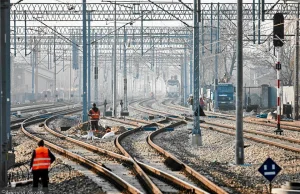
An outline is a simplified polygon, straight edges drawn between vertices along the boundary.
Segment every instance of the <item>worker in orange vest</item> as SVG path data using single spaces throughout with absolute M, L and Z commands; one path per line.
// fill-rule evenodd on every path
M 99 128 L 98 123 L 100 116 L 100 110 L 97 108 L 95 103 L 93 103 L 93 108 L 91 108 L 88 115 L 90 116 L 91 126 L 92 130 L 98 130 Z
M 47 188 L 48 186 L 49 179 L 48 174 L 48 170 L 51 164 L 55 161 L 55 157 L 48 148 L 44 147 L 44 142 L 45 141 L 41 140 L 38 142 L 38 146 L 40 146 L 34 150 L 32 154 L 31 162 L 30 163 L 30 167 L 32 171 L 33 177 L 33 188 L 37 188 L 39 179 L 40 177 L 42 180 L 43 188 Z

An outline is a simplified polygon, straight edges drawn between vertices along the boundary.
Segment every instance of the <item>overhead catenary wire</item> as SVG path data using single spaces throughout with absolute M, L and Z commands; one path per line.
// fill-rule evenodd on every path
M 218 42 L 222 42 L 220 41 L 215 41 L 213 42 L 202 46 L 206 46 L 212 44 L 216 44 Z M 265 31 L 269 30 L 268 29 L 264 29 L 264 32 Z M 262 31 L 263 29 L 259 29 Z M 223 39 L 222 41 L 224 41 Z M 225 41 L 227 41 L 226 39 Z M 247 36 L 247 35 L 246 34 L 246 36 Z M 187 44 L 188 44 L 188 43 L 187 42 Z M 201 47 L 200 46 L 200 48 L 201 48 Z
M 131 22 L 128 22 L 125 24 L 119 27 L 115 30 L 112 31 L 108 33 L 103 36 L 102 36 L 98 39 L 95 40 L 90 43 L 90 44 L 94 44 L 94 43 L 99 41 L 104 38 L 113 33 L 116 31 L 118 31 L 126 26 L 130 24 L 131 25 L 136 22 L 136 21 L 142 17 L 142 15 L 138 16 L 140 17 L 134 18 L 136 19 L 129 21 Z M 152 11 L 147 11 L 150 12 Z
M 270 28 L 261 29 L 263 28 L 257 30 L 263 31 L 267 31 L 268 29 L 272 29 Z M 289 20 L 288 24 L 291 23 L 297 19 L 290 21 Z M 190 44 L 187 42 L 184 43 L 187 44 L 190 48 Z M 209 44 L 214 44 L 217 42 L 215 41 L 211 43 Z M 244 36 L 246 37 L 249 39 L 249 37 L 247 37 L 249 35 Z M 205 49 L 209 50 L 211 49 L 209 49 L 205 47 Z M 201 35 L 204 34 L 203 32 Z M 103 37 L 102 37 L 100 38 L 105 38 Z M 205 46 L 207 46 L 206 44 Z
M 46 24 L 42 21 L 38 19 L 35 17 L 33 17 L 35 20 L 41 23 L 45 26 L 50 29 L 55 33 L 62 37 L 69 42 L 77 46 L 77 47 L 81 47 L 79 45 L 68 38 L 56 30 Z M 82 50 L 78 48 L 78 50 L 82 51 Z
M 159 8 L 170 15 L 176 19 L 181 22 L 188 27 L 192 28 L 192 26 L 188 25 L 188 24 L 177 17 L 175 15 L 164 9 L 160 6 L 158 5 L 154 2 L 150 0 L 147 1 L 153 4 L 157 7 Z

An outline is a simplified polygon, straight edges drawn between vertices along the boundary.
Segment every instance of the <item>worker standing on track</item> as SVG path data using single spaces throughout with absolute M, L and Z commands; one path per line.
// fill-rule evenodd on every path
M 199 103 L 202 109 L 204 110 L 205 103 L 202 97 L 201 96 Z
M 189 113 L 191 115 L 193 115 L 193 96 L 194 95 L 190 94 L 188 100 L 187 98 L 187 102 L 190 108 Z
M 48 170 L 50 166 L 55 160 L 56 159 L 55 157 L 48 148 L 44 147 L 44 142 L 45 141 L 41 140 L 38 142 L 38 146 L 40 146 L 34 150 L 32 154 L 31 162 L 30 163 L 30 167 L 32 171 L 33 177 L 33 189 L 37 189 L 38 188 L 38 184 L 39 178 L 41 178 L 43 186 L 43 188 L 47 189 L 48 187 L 49 178 L 48 175 Z
M 95 103 L 93 103 L 93 108 L 91 109 L 90 110 L 88 115 L 90 116 L 91 125 L 91 129 L 94 130 L 98 130 L 99 128 L 98 124 L 100 116 L 100 110 L 97 108 Z

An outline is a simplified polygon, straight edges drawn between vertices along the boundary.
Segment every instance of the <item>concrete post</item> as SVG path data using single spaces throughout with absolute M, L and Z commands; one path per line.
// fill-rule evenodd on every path
M 10 0 L 0 0 L 0 27 L 1 25 L 0 32 L 0 65 L 1 69 L 0 76 L 0 91 L 2 91 L 2 95 L 0 95 L 0 144 L 0 188 L 6 187 L 7 183 L 7 160 L 8 146 L 11 140 L 10 129 L 10 109 L 11 101 L 10 95 L 11 91 L 10 82 L 11 78 L 10 77 Z
M 34 80 L 35 76 L 34 77 L 35 63 L 35 56 L 34 58 L 35 53 L 34 48 L 33 49 L 30 56 L 32 69 L 32 73 L 31 76 L 32 74 L 32 78 L 31 82 L 32 80 L 31 89 L 31 99 L 33 100 L 35 97 L 34 82 L 35 84 Z M 33 44 L 34 46 L 34 41 Z
M 218 63 L 219 47 L 219 21 L 220 23 L 219 16 L 219 2 L 218 4 L 218 11 L 217 28 L 216 32 L 217 34 L 217 41 L 215 51 L 215 64 L 214 81 L 214 100 L 215 98 L 214 105 L 214 111 L 217 111 L 219 109 L 218 102 Z
M 296 22 L 296 52 L 295 57 L 294 74 L 294 107 L 293 111 L 294 119 L 297 120 L 299 119 L 299 20 L 300 4 L 298 3 L 297 19 Z
M 184 62 L 184 58 L 182 55 L 180 58 L 180 70 L 181 74 L 180 79 L 181 77 L 180 84 L 180 93 L 181 105 L 184 106 L 184 96 L 185 88 L 184 90 L 185 76 Z
M 201 2 L 198 0 L 194 0 L 194 9 L 193 14 L 194 12 L 193 18 L 194 22 L 193 35 L 193 57 L 194 63 L 193 61 L 194 69 L 194 83 L 193 98 L 194 96 L 193 105 L 193 110 L 199 109 L 199 27 L 198 14 L 199 14 L 197 10 L 198 6 L 197 5 Z M 198 110 L 198 115 L 195 115 L 194 118 L 193 124 L 194 124 L 192 132 L 192 145 L 199 146 L 203 145 L 202 144 L 202 139 L 199 119 L 200 110 Z
M 191 49 L 190 51 L 190 93 L 188 94 L 193 94 L 193 54 Z
M 53 55 L 54 70 L 54 94 L 53 92 L 54 96 L 54 100 L 55 102 L 57 101 L 57 97 L 58 93 L 56 92 L 57 82 L 57 75 L 56 71 L 57 73 L 56 58 L 56 34 L 54 34 L 54 47 L 53 51 L 54 55 L 53 53 L 54 57 Z M 56 30 L 56 27 L 53 28 Z
M 124 28 L 124 37 L 123 54 L 123 65 L 124 65 L 123 69 L 124 89 L 124 106 L 122 110 L 124 111 L 128 111 L 127 107 L 128 103 L 127 96 L 127 72 L 126 55 L 126 47 L 127 39 L 127 35 L 125 27 Z
M 83 115 L 82 122 L 86 122 L 88 120 L 87 115 L 87 42 L 86 25 L 86 0 L 82 0 L 83 12 L 83 37 L 83 71 L 82 69 L 83 75 L 82 74 L 83 80 Z
M 183 98 L 184 104 L 185 106 L 187 99 L 187 89 L 188 91 L 187 86 L 187 81 L 188 83 L 187 79 L 188 81 L 187 74 L 187 47 L 186 49 L 187 45 L 185 43 L 184 48 L 184 65 L 183 63 L 184 67 L 184 94 Z
M 98 86 L 99 88 L 98 84 L 99 80 L 98 82 L 98 73 L 99 75 L 98 66 L 98 43 L 96 40 L 95 45 L 95 62 L 94 75 L 95 87 L 95 91 L 94 89 L 95 93 L 95 100 L 94 100 L 96 103 L 99 102 L 98 95 Z M 97 34 L 95 34 L 96 39 L 97 38 Z
M 143 56 L 143 37 L 144 39 L 143 32 L 143 11 L 141 11 L 141 56 Z
M 116 92 L 117 84 L 117 80 L 116 63 L 116 54 L 117 40 L 116 19 L 116 4 L 115 2 L 114 9 L 114 44 L 113 61 L 113 115 L 115 119 L 117 115 L 117 90 Z
M 88 70 L 87 68 L 88 74 L 87 84 L 88 83 L 87 89 L 88 87 L 87 96 L 87 109 L 90 109 L 91 107 L 91 63 L 92 65 L 91 60 L 91 43 L 90 45 L 91 41 L 91 13 L 92 12 L 88 11 L 88 56 L 87 54 L 88 58 Z
M 236 83 L 237 87 L 236 108 L 236 131 L 235 160 L 238 165 L 244 164 L 244 150 L 243 129 L 243 105 L 242 107 L 243 99 L 243 13 L 242 15 L 243 7 L 243 0 L 237 0 L 237 7 L 238 11 L 237 22 L 237 79 Z
M 34 53 L 35 67 L 35 93 L 37 96 L 39 91 L 38 90 L 39 81 L 38 78 L 38 66 L 39 60 L 40 56 L 39 58 L 40 51 L 39 46 L 40 48 L 40 44 L 39 41 L 40 37 L 39 35 L 37 40 L 37 38 L 35 38 L 34 45 L 35 49 L 34 50 L 35 55 Z

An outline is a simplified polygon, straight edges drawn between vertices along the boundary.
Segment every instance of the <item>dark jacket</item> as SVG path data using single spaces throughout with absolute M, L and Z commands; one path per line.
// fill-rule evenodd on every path
M 195 116 L 197 116 L 198 113 L 198 109 L 200 109 L 200 115 L 198 116 L 206 116 L 201 106 L 199 104 L 199 107 L 195 110 L 194 115 Z
M 48 152 L 50 159 L 50 163 L 52 164 L 55 160 L 56 158 L 55 157 L 49 149 L 48 148 Z M 35 159 L 36 154 L 35 149 L 32 154 L 32 157 L 30 163 L 30 168 L 32 168 L 34 157 Z
M 98 112 L 99 109 L 97 107 L 93 107 L 89 112 L 89 116 L 92 115 L 92 114 L 91 110 L 95 110 L 93 111 Z

